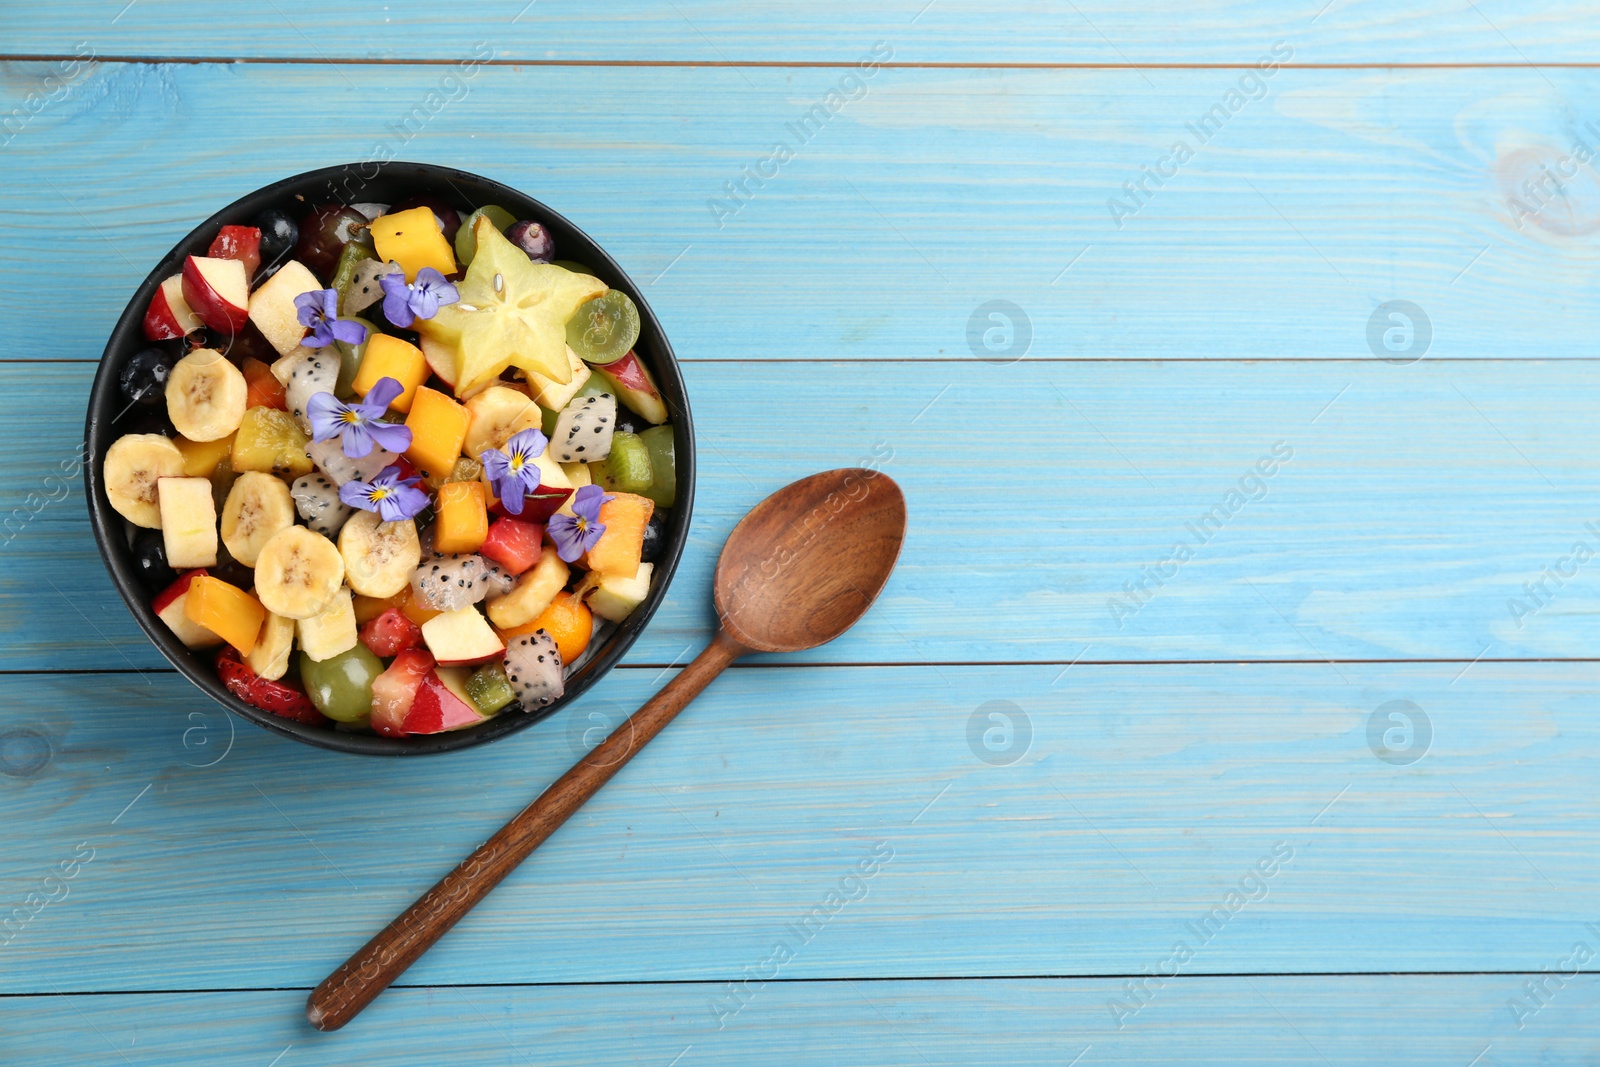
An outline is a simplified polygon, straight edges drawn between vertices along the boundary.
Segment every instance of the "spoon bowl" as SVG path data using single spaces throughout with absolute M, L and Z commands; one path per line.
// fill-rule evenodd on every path
M 755 507 L 731 532 L 715 570 L 714 599 L 722 625 L 708 646 L 658 693 L 567 772 L 325 979 L 307 998 L 307 1020 L 318 1030 L 336 1030 L 354 1017 L 572 815 L 734 660 L 751 651 L 781 652 L 808 649 L 838 636 L 863 615 L 886 583 L 899 554 L 906 527 L 905 497 L 891 478 L 873 471 L 852 467 L 820 473 L 786 486 Z
M 847 468 L 818 473 L 786 486 L 753 508 L 730 533 L 715 571 L 714 600 L 723 629 L 741 645 L 753 651 L 790 652 L 805 650 L 835 639 L 864 614 L 886 583 L 897 560 L 907 523 L 904 495 L 893 480 L 869 469 Z

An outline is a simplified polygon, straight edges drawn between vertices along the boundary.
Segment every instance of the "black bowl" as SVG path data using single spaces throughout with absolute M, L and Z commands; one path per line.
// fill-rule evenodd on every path
M 369 755 L 408 756 L 447 752 L 493 741 L 529 726 L 580 697 L 622 658 L 662 602 L 686 542 L 693 501 L 695 463 L 692 421 L 682 376 L 662 328 L 639 289 L 602 248 L 574 224 L 541 203 L 499 182 L 452 168 L 411 162 L 366 162 L 316 170 L 280 180 L 237 200 L 199 225 L 160 261 L 133 295 L 109 339 L 94 383 L 87 414 L 85 487 L 95 539 L 115 585 L 145 633 L 175 667 L 205 693 L 240 716 L 284 736 L 329 749 Z M 674 425 L 678 496 L 668 524 L 667 542 L 656 564 L 650 594 L 568 680 L 564 697 L 534 713 L 507 710 L 476 728 L 449 733 L 397 739 L 301 724 L 249 706 L 224 689 L 212 666 L 215 651 L 189 651 L 150 608 L 151 594 L 138 578 L 130 550 L 133 528 L 108 503 L 100 471 L 107 449 L 146 408 L 124 414 L 118 379 L 125 361 L 146 345 L 141 326 L 146 308 L 163 279 L 180 271 L 186 255 L 204 255 L 220 225 L 246 223 L 263 210 L 279 206 L 298 218 L 310 205 L 330 202 L 395 203 L 412 196 L 434 196 L 466 213 L 485 204 L 499 204 L 518 217 L 541 221 L 555 238 L 557 258 L 585 263 L 607 284 L 628 294 L 638 307 L 642 326 L 636 350 L 654 375 Z

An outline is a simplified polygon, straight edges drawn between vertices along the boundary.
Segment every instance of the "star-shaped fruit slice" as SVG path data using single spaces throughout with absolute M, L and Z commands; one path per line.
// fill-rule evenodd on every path
M 607 286 L 596 278 L 550 264 L 532 262 L 526 253 L 506 239 L 488 218 L 480 216 L 473 229 L 478 249 L 459 288 L 459 302 L 441 307 L 434 318 L 426 321 L 426 333 L 445 343 L 458 337 L 459 367 L 455 388 L 458 395 L 497 378 L 508 367 L 515 366 L 562 383 L 570 381 L 572 370 L 566 354 L 565 324 L 584 303 L 607 292 Z

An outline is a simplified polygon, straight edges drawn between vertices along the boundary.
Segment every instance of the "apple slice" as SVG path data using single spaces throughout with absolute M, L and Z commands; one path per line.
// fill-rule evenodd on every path
M 146 338 L 153 341 L 180 338 L 204 325 L 183 296 L 183 276 L 180 272 L 164 280 L 152 298 L 143 321 L 143 328 Z
M 218 523 L 211 481 L 202 477 L 164 477 L 157 479 L 157 493 L 165 551 L 169 566 L 176 568 L 197 568 L 217 565 Z
M 469 665 L 486 662 L 503 654 L 505 646 L 484 617 L 475 606 L 470 605 L 457 610 L 443 613 L 422 624 L 423 641 L 441 666 Z
M 668 418 L 667 409 L 652 378 L 634 351 L 630 351 L 611 363 L 593 365 L 593 370 L 612 385 L 622 403 L 648 421 L 656 425 L 664 424 Z
M 152 610 L 174 633 L 186 647 L 193 649 L 214 647 L 223 644 L 223 638 L 201 625 L 189 620 L 185 611 L 190 584 L 195 578 L 208 575 L 204 569 L 196 569 L 184 573 L 173 583 L 156 596 L 152 603 Z
M 229 337 L 236 335 L 248 321 L 249 283 L 245 264 L 241 260 L 188 256 L 183 267 L 183 297 L 205 325 Z
M 594 614 L 613 622 L 622 622 L 648 596 L 653 568 L 652 563 L 639 563 L 634 577 L 625 577 L 593 571 L 590 576 L 598 576 L 598 582 L 588 599 L 588 604 Z
M 295 298 L 306 292 L 322 290 L 324 286 L 310 270 L 297 260 L 289 260 L 248 298 L 248 317 L 280 355 L 287 355 L 299 347 L 308 329 L 298 320 L 298 309 L 294 303 Z
M 406 734 L 433 734 L 467 728 L 485 721 L 485 717 L 477 711 L 465 689 L 465 682 L 470 673 L 465 667 L 440 667 L 427 674 L 418 686 L 411 704 L 404 717 L 402 728 Z
M 404 725 L 423 680 L 432 672 L 435 660 L 427 651 L 420 649 L 408 649 L 400 652 L 389 666 L 372 684 L 372 698 L 371 727 L 380 735 L 393 737 L 404 736 L 406 731 Z
M 454 344 L 439 341 L 423 333 L 419 338 L 418 344 L 430 369 L 439 378 L 453 389 L 457 375 L 460 357 Z

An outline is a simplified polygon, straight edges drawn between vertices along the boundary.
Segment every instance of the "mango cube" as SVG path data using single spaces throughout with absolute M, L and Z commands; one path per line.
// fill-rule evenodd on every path
M 405 454 L 422 473 L 443 477 L 453 469 L 466 435 L 470 419 L 467 409 L 443 393 L 420 385 L 416 390 L 406 422 L 413 435 L 412 444 Z
M 442 232 L 431 207 L 421 206 L 409 210 L 381 216 L 371 222 L 370 231 L 379 261 L 396 261 L 404 271 L 408 282 L 414 281 L 422 267 L 432 267 L 445 275 L 453 274 L 457 268 L 454 251 Z
M 369 337 L 359 370 L 351 385 L 356 393 L 365 396 L 381 378 L 388 377 L 397 380 L 405 390 L 389 406 L 394 410 L 407 414 L 411 409 L 417 388 L 429 378 L 429 366 L 421 350 L 403 339 L 380 333 L 373 333 Z
M 220 579 L 207 575 L 198 575 L 191 581 L 184 605 L 184 613 L 188 620 L 213 632 L 246 656 L 254 649 L 267 613 L 265 609 L 254 596 Z
M 483 483 L 479 481 L 448 482 L 439 488 L 437 498 L 435 532 L 435 547 L 440 554 L 475 553 L 486 539 L 488 529 L 486 495 Z
M 222 461 L 230 455 L 235 436 L 231 434 L 221 439 L 207 442 L 194 442 L 180 436 L 172 440 L 184 457 L 184 475 L 190 477 L 210 477 Z

